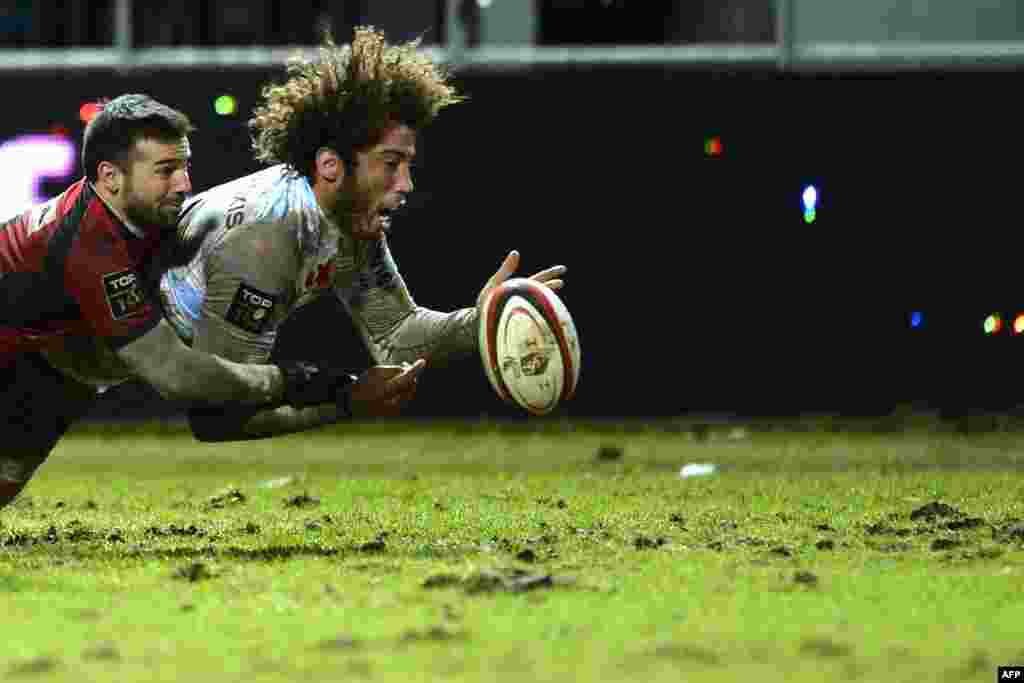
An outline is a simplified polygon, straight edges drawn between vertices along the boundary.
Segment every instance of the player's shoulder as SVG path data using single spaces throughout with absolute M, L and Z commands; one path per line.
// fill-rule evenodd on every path
M 123 225 L 88 181 L 84 178 L 69 186 L 63 193 L 31 209 L 30 230 L 46 231 L 50 234 L 51 250 L 55 248 L 64 252 L 74 251 L 78 255 L 90 258 L 94 255 L 102 260 L 118 253 L 124 253 L 124 240 Z

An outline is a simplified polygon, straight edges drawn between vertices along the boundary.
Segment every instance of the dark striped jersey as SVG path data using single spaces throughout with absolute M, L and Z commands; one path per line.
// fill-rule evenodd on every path
M 102 338 L 110 349 L 120 348 L 152 329 L 161 318 L 161 310 L 141 277 L 160 247 L 161 233 L 157 229 L 140 236 L 116 217 L 84 177 L 58 196 L 0 224 L 0 368 L 11 363 L 18 354 L 34 351 L 59 350 L 70 337 Z

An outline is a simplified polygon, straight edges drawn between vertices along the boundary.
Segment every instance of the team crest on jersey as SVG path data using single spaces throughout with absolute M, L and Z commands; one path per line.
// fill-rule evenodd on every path
M 133 270 L 123 270 L 103 275 L 102 278 L 106 299 L 110 309 L 113 320 L 121 320 L 139 314 L 145 310 L 145 298 L 139 277 Z
M 336 269 L 334 261 L 329 261 L 316 265 L 307 275 L 304 286 L 308 289 L 322 289 L 328 287 L 331 283 L 332 275 Z
M 277 300 L 275 295 L 261 291 L 243 282 L 238 289 L 226 317 L 228 321 L 244 330 L 254 334 L 259 334 L 265 329 Z

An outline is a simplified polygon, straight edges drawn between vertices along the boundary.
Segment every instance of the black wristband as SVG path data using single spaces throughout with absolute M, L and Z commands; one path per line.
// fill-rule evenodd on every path
M 333 403 L 338 404 L 343 398 L 344 390 L 356 382 L 356 377 L 347 372 L 302 361 L 286 361 L 277 364 L 283 375 L 285 385 L 284 389 L 283 404 L 298 408 Z

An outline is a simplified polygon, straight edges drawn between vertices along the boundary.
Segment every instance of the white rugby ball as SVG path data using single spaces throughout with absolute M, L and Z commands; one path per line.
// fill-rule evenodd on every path
M 483 302 L 479 324 L 479 349 L 484 369 L 493 388 L 504 401 L 520 407 L 534 415 L 546 415 L 574 395 L 579 380 L 581 351 L 575 325 L 564 303 L 550 288 L 528 278 L 511 278 L 492 290 Z

